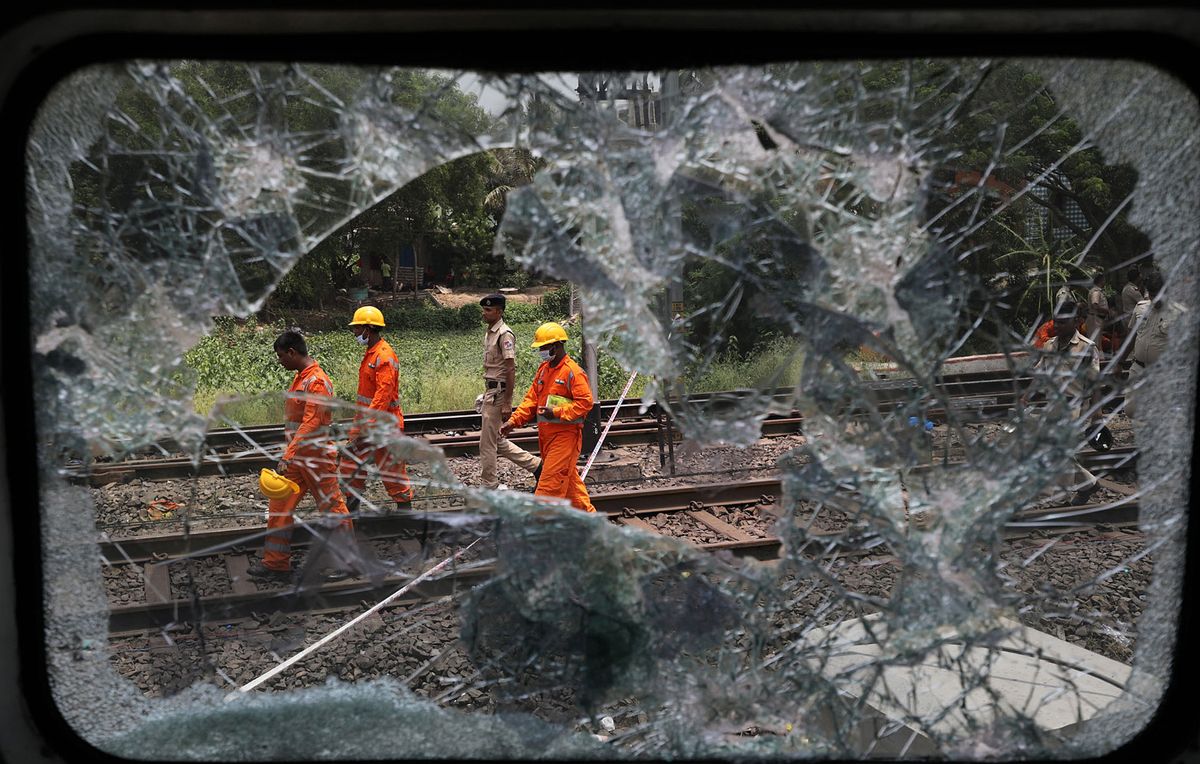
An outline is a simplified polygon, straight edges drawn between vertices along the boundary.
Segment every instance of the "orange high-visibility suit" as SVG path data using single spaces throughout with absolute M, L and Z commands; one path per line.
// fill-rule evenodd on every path
M 293 511 L 305 494 L 311 492 L 321 512 L 328 512 L 346 516 L 339 524 L 339 531 L 352 532 L 353 525 L 337 483 L 337 452 L 329 430 L 332 419 L 330 408 L 307 396 L 334 396 L 333 385 L 324 371 L 314 362 L 296 374 L 286 396 L 285 409 L 285 433 L 288 443 L 281 458 L 289 463 L 284 475 L 299 484 L 302 490 L 285 499 L 270 499 L 262 565 L 273 570 L 288 571 L 291 566 L 290 540 L 293 528 Z
M 377 421 L 375 410 L 396 417 L 399 433 L 403 432 L 404 421 L 398 398 L 399 372 L 398 358 L 389 344 L 382 338 L 367 350 L 360 365 L 357 398 L 358 406 L 367 406 L 371 411 L 356 411 L 354 423 L 349 432 L 350 445 L 344 451 L 341 464 L 341 472 L 348 488 L 361 497 L 365 484 L 369 465 L 376 464 L 388 495 L 396 502 L 411 502 L 413 493 L 405 463 L 393 457 L 386 447 L 374 447 L 356 443 L 358 436 L 368 434 L 365 430 Z
M 1036 348 L 1042 348 L 1049 339 L 1056 336 L 1053 318 L 1039 326 L 1034 336 L 1033 345 Z
M 552 408 L 553 418 L 537 415 L 537 426 L 542 465 L 542 471 L 534 495 L 552 496 L 568 499 L 576 508 L 589 512 L 595 511 L 576 465 L 582 449 L 582 434 L 584 417 L 594 404 L 588 379 L 582 368 L 567 355 L 554 368 L 549 361 L 541 363 L 535 375 L 534 380 L 520 405 L 513 411 L 510 420 L 515 427 L 525 426 L 534 417 L 539 407 L 546 406 L 549 395 L 557 395 L 567 399 L 569 403 Z

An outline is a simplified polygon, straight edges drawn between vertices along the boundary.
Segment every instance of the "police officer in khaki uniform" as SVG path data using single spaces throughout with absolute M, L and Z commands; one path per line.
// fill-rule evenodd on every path
M 1144 278 L 1148 296 L 1135 307 L 1133 315 L 1133 329 L 1136 333 L 1127 380 L 1127 388 L 1125 396 L 1125 414 L 1131 418 L 1136 417 L 1137 399 L 1143 394 L 1138 389 L 1143 383 L 1141 378 L 1166 350 L 1170 326 L 1188 309 L 1178 302 L 1165 300 L 1163 294 L 1164 282 L 1162 276 L 1156 271 L 1152 271 Z
M 483 342 L 485 391 L 479 406 L 482 419 L 480 438 L 481 483 L 487 490 L 500 487 L 496 472 L 498 454 L 533 474 L 536 482 L 541 468 L 541 459 L 522 449 L 500 435 L 500 428 L 512 414 L 512 394 L 515 378 L 515 335 L 503 319 L 507 298 L 499 294 L 490 294 L 480 300 L 483 318 L 488 325 Z

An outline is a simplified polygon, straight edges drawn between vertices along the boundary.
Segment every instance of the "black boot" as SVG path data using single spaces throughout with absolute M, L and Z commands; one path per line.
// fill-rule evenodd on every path
M 276 582 L 285 582 L 290 581 L 293 573 L 289 570 L 280 570 L 266 567 L 261 561 L 257 561 L 249 566 L 246 573 L 253 578 L 263 579 Z
M 412 511 L 412 505 L 411 501 L 396 501 L 396 510 L 403 512 Z
M 361 502 L 361 498 L 357 496 L 354 496 L 347 498 L 345 502 L 348 510 L 351 515 L 355 515 L 358 513 Z
M 1094 492 L 1095 493 L 1099 487 L 1095 482 L 1089 486 L 1076 492 L 1070 502 L 1070 505 L 1075 506 L 1079 506 L 1085 504 Z

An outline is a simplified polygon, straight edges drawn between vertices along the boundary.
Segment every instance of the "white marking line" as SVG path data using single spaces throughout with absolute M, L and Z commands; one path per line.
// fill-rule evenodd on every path
M 593 462 L 597 455 L 616 417 L 620 407 L 630 389 L 633 382 L 637 375 L 635 370 L 629 378 L 612 412 L 608 421 L 595 446 L 590 456 L 580 477 L 581 481 L 585 479 Z
M 406 584 L 396 592 L 294 656 L 250 682 L 224 696 L 228 702 L 240 693 L 245 693 L 255 688 L 331 641 L 356 624 L 396 599 L 414 586 L 440 570 L 474 546 L 480 539 L 476 540 Z

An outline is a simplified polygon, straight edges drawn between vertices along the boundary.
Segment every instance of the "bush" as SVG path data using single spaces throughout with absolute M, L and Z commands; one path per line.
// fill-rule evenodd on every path
M 285 389 L 293 375 L 280 367 L 273 349 L 274 339 L 286 328 L 281 324 L 258 326 L 251 324 L 243 325 L 231 320 L 217 320 L 217 329 L 184 354 L 185 363 L 195 372 L 197 387 L 221 389 L 237 393 L 253 393 L 274 388 Z
M 530 303 L 512 301 L 507 303 L 504 316 L 506 323 L 512 324 L 517 323 L 534 323 L 538 324 L 558 319 L 562 317 L 547 311 L 544 306 Z
M 390 329 L 402 331 L 433 332 L 462 330 L 479 328 L 482 321 L 478 305 L 466 305 L 457 309 L 432 306 L 420 303 L 383 309 L 385 322 Z
M 542 296 L 540 306 L 546 315 L 562 318 L 569 316 L 570 310 L 570 284 L 564 284 Z M 555 320 L 553 317 L 546 320 Z

